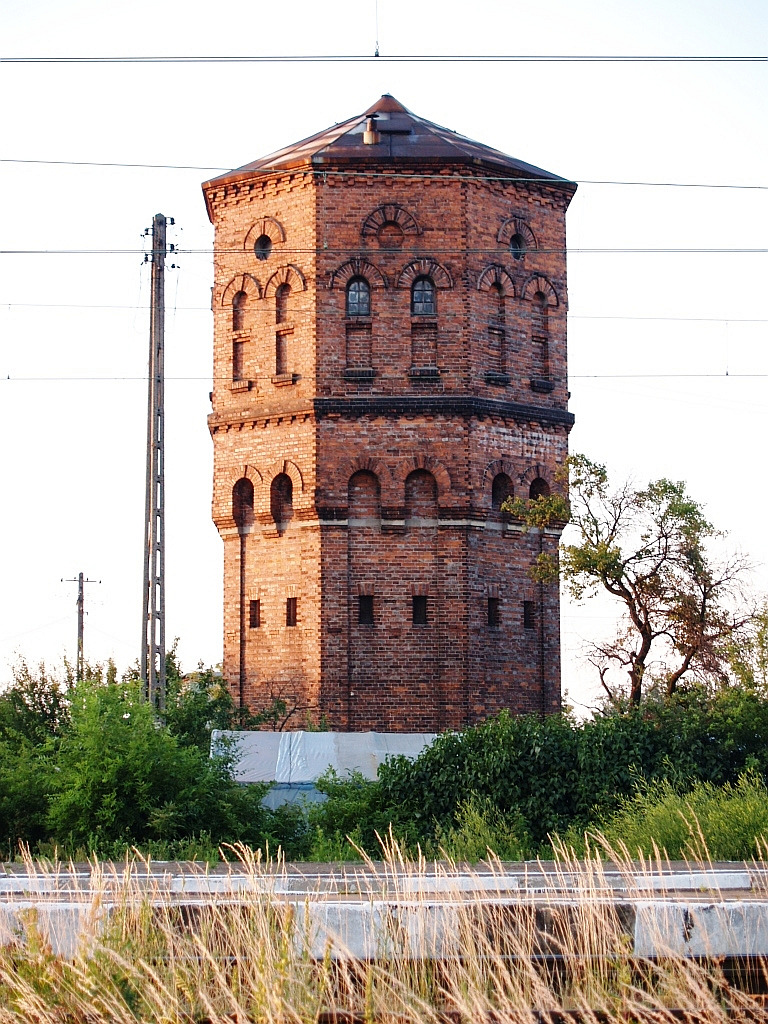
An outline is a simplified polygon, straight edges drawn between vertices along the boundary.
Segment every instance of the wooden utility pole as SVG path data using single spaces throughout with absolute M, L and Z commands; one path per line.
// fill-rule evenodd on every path
M 77 578 L 66 580 L 62 580 L 62 582 L 78 582 L 77 613 L 78 611 L 77 634 L 77 646 L 76 677 L 77 681 L 82 681 L 84 677 L 84 583 L 102 582 L 83 578 L 84 574 L 80 572 Z
M 160 213 L 153 218 L 152 234 L 150 340 L 149 345 L 148 400 L 144 567 L 141 657 L 141 676 L 146 699 L 159 710 L 164 709 L 166 692 L 165 593 L 164 439 L 164 276 L 166 249 L 166 218 Z

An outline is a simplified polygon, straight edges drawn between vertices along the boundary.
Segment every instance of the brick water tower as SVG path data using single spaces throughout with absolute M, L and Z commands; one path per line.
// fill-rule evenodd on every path
M 215 240 L 213 409 L 209 421 L 214 447 L 213 517 L 224 543 L 224 674 L 236 700 L 256 711 L 278 698 L 297 711 L 289 724 L 301 728 L 308 715 L 336 730 L 431 731 L 460 728 L 506 707 L 516 712 L 552 712 L 560 707 L 559 589 L 534 583 L 528 572 L 540 550 L 557 551 L 557 531 L 527 533 L 500 507 L 506 496 L 547 494 L 565 460 L 573 417 L 567 410 L 565 215 L 575 184 L 422 119 L 386 94 L 368 110 L 303 141 L 203 184 Z

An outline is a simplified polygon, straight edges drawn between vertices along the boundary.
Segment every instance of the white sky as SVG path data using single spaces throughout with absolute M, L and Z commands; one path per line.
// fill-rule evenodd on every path
M 0 63 L 3 160 L 89 161 L 236 167 L 361 111 L 389 91 L 414 112 L 526 161 L 576 180 L 759 185 L 761 189 L 664 188 L 581 184 L 568 221 L 572 448 L 607 464 L 615 477 L 684 479 L 718 526 L 757 563 L 755 589 L 768 590 L 766 529 L 766 252 L 578 252 L 583 249 L 765 250 L 768 233 L 768 67 L 767 63 L 376 63 L 129 65 Z M 211 444 L 206 425 L 211 366 L 211 230 L 199 186 L 212 172 L 0 163 L 0 250 L 35 250 L 0 256 L 0 407 L 2 418 L 0 681 L 8 678 L 15 652 L 51 663 L 75 654 L 76 584 L 59 582 L 80 572 L 103 582 L 86 587 L 86 655 L 91 661 L 113 656 L 121 670 L 137 657 L 140 637 L 149 276 L 141 257 L 142 233 L 158 210 L 177 220 L 169 238 L 182 250 L 167 278 L 167 624 L 169 637 L 179 636 L 183 665 L 221 659 L 221 542 L 210 520 Z M 552 0 L 547 3 L 378 0 L 378 30 L 381 54 L 636 54 L 758 56 L 767 52 L 768 7 L 763 0 Z M 192 0 L 0 0 L 0 42 L 3 57 L 210 56 L 373 53 L 376 0 L 217 5 Z M 579 658 L 580 639 L 610 625 L 604 606 L 564 607 L 564 685 L 577 702 L 590 701 L 591 683 Z

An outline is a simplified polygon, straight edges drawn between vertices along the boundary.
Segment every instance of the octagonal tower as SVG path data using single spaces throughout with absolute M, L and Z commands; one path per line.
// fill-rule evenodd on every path
M 338 730 L 431 731 L 462 727 L 499 710 L 550 712 L 560 708 L 559 589 L 532 583 L 528 569 L 541 550 L 557 553 L 558 532 L 527 533 L 499 507 L 508 494 L 535 496 L 550 490 L 565 459 L 572 416 L 567 410 L 565 213 L 576 185 L 419 118 L 385 95 L 370 109 L 315 136 L 203 184 L 215 236 L 213 411 L 209 419 L 215 454 L 213 517 L 224 542 L 224 674 L 236 700 L 256 711 L 284 699 L 298 728 L 308 715 Z

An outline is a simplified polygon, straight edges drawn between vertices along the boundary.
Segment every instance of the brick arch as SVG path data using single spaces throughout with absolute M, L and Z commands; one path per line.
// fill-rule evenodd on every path
M 336 287 L 345 288 L 353 277 L 363 277 L 372 288 L 387 288 L 388 284 L 385 276 L 376 266 L 364 257 L 353 257 L 335 270 L 329 275 L 328 289 Z
M 533 250 L 539 248 L 534 234 L 530 226 L 526 220 L 518 216 L 514 216 L 504 220 L 497 234 L 497 241 L 507 246 L 509 246 L 514 235 L 520 235 L 524 240 L 526 249 Z
M 304 483 L 303 476 L 297 464 L 290 460 L 286 459 L 280 459 L 270 465 L 264 473 L 265 492 L 270 487 L 275 477 L 281 474 L 285 474 L 290 477 L 294 490 L 294 494 L 304 492 Z
M 411 261 L 406 265 L 400 273 L 396 286 L 400 288 L 410 288 L 419 277 L 429 277 L 438 289 L 449 289 L 453 287 L 453 282 L 450 274 L 442 265 L 432 258 L 424 258 Z
M 398 225 L 405 235 L 421 235 L 422 230 L 415 218 L 408 210 L 398 204 L 385 204 L 378 207 L 367 216 L 363 223 L 361 231 L 362 237 L 376 236 L 383 225 L 387 223 L 394 223 Z
M 218 500 L 214 500 L 212 513 L 214 521 L 219 530 L 228 529 L 234 529 L 236 525 L 234 517 L 232 497 L 234 488 L 239 479 L 248 478 L 254 486 L 254 509 L 257 505 L 259 491 L 263 481 L 262 473 L 255 467 L 247 464 L 239 469 L 232 469 L 226 476 L 222 477 L 223 486 Z
M 525 497 L 533 480 L 540 478 L 544 479 L 550 487 L 551 490 L 554 490 L 553 482 L 554 472 L 551 467 L 536 464 L 531 466 L 518 477 L 520 485 L 525 488 Z
M 252 248 L 258 238 L 263 235 L 267 235 L 273 243 L 280 243 L 285 242 L 286 238 L 285 230 L 280 222 L 273 218 L 269 217 L 265 217 L 255 222 L 249 229 L 244 240 L 244 249 L 247 250 Z
M 477 291 L 488 292 L 495 285 L 501 288 L 502 292 L 505 297 L 516 297 L 516 291 L 514 281 L 505 268 L 499 264 L 492 264 L 483 271 L 478 280 L 477 285 Z
M 221 298 L 221 306 L 231 305 L 234 297 L 239 292 L 245 292 L 249 299 L 261 299 L 263 294 L 261 286 L 257 279 L 250 274 L 243 274 L 235 277 L 227 284 L 223 290 Z
M 383 484 L 384 479 L 391 480 L 391 473 L 389 467 L 381 460 L 373 456 L 362 456 L 347 461 L 340 466 L 339 476 L 345 485 L 354 474 L 361 471 L 370 472 L 376 475 Z
M 539 275 L 534 275 L 526 281 L 522 293 L 522 297 L 532 301 L 536 293 L 540 292 L 544 294 L 546 300 L 545 305 L 549 307 L 557 307 L 559 303 L 558 297 L 554 287 L 546 277 Z
M 264 298 L 273 297 L 280 286 L 284 284 L 288 284 L 293 292 L 302 291 L 306 291 L 306 280 L 301 270 L 293 264 L 287 264 L 277 269 L 267 282 L 264 288 Z
M 492 461 L 488 464 L 483 472 L 482 483 L 482 490 L 484 501 L 487 493 L 487 499 L 486 504 L 490 504 L 491 486 L 494 478 L 501 473 L 506 474 L 513 482 L 517 477 L 517 471 L 516 467 L 512 461 L 508 459 L 503 458 Z
M 451 492 L 451 481 L 449 473 L 442 463 L 433 457 L 428 455 L 418 454 L 406 460 L 401 466 L 398 473 L 398 482 L 404 487 L 406 478 L 414 471 L 421 470 L 429 472 L 435 479 L 437 486 L 437 496 L 439 501 Z
M 241 470 L 234 470 L 229 473 L 226 479 L 228 487 L 230 492 L 239 479 L 246 478 L 250 480 L 254 486 L 254 490 L 263 483 L 263 477 L 260 471 L 253 465 L 245 464 Z

